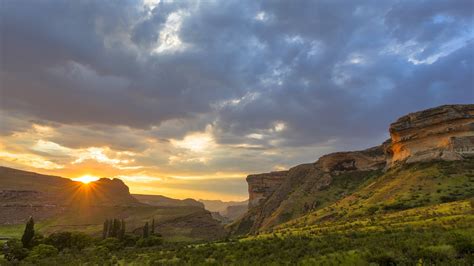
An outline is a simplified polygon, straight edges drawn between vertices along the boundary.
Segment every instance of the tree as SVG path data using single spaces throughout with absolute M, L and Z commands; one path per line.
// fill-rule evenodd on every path
M 121 240 L 123 240 L 125 233 L 125 222 L 123 219 L 121 220 L 120 229 L 118 233 L 118 238 Z
M 109 221 L 107 218 L 104 222 L 103 227 L 102 238 L 104 239 L 108 237 L 108 229 Z
M 149 226 L 148 222 L 146 222 L 143 228 L 143 238 L 145 238 L 149 237 Z
M 29 220 L 27 221 L 23 235 L 21 240 L 24 248 L 30 248 L 35 234 L 34 227 L 34 222 L 33 217 L 30 216 Z
M 154 235 L 155 233 L 155 221 L 153 217 L 151 227 L 151 235 Z
M 111 219 L 108 220 L 107 233 L 107 237 L 112 237 L 113 225 L 113 220 Z

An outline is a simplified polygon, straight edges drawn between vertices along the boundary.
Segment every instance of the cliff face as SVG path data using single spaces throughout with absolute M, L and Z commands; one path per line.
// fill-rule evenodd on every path
M 236 233 L 255 232 L 262 228 L 267 228 L 300 216 L 322 204 L 319 197 L 326 195 L 325 191 L 337 186 L 333 183 L 341 176 L 353 179 L 349 182 L 356 184 L 366 176 L 403 163 L 441 159 L 442 160 L 461 160 L 465 156 L 474 155 L 474 105 L 448 105 L 410 114 L 400 118 L 389 127 L 391 138 L 380 146 L 361 151 L 345 152 L 338 152 L 323 156 L 315 163 L 296 166 L 287 171 L 251 175 L 247 177 L 249 192 L 249 211 L 241 220 L 230 227 Z M 341 190 L 350 191 L 342 186 Z
M 474 154 L 474 105 L 448 105 L 409 114 L 400 118 L 394 123 L 390 125 L 391 144 L 387 149 L 387 167 L 391 167 L 396 164 L 406 161 L 408 163 L 412 162 L 432 160 L 436 159 L 449 160 L 461 160 L 463 155 Z
M 246 179 L 248 184 L 249 198 L 249 202 L 248 204 L 249 208 L 253 207 L 258 205 L 262 199 L 266 199 L 283 183 L 287 175 L 288 171 L 280 171 L 278 172 L 265 173 L 263 174 L 249 175 Z

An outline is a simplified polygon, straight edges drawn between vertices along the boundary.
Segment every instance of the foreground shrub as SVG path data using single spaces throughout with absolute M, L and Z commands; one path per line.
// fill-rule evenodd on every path
M 51 245 L 58 249 L 60 251 L 67 248 L 70 249 L 74 249 L 81 250 L 86 247 L 90 246 L 93 242 L 93 238 L 86 234 L 78 232 L 69 232 L 57 232 L 52 234 L 45 238 L 44 243 Z
M 28 257 L 28 259 L 34 260 L 52 257 L 56 256 L 58 253 L 58 249 L 55 247 L 51 245 L 43 244 L 39 244 L 39 245 L 34 247 Z
M 162 238 L 155 236 L 150 236 L 148 237 L 139 239 L 136 243 L 137 247 L 147 247 L 158 246 L 162 244 L 163 242 Z
M 3 246 L 2 250 L 2 254 L 3 254 L 5 259 L 9 261 L 14 261 L 21 260 L 27 257 L 28 255 L 28 250 L 25 248 L 23 248 L 23 244 L 17 239 L 11 239 L 6 242 Z
M 123 244 L 119 239 L 110 237 L 112 238 L 107 238 L 103 240 L 99 243 L 99 246 L 102 246 L 106 248 L 110 251 L 114 251 L 119 250 L 123 248 Z

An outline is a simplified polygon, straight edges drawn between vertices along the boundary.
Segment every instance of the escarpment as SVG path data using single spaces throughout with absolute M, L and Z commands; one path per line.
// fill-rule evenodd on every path
M 247 179 L 249 191 L 249 210 L 241 219 L 229 226 L 232 232 L 239 234 L 264 230 L 298 217 L 323 206 L 329 202 L 334 202 L 352 192 L 369 177 L 380 173 L 400 164 L 433 160 L 462 160 L 464 157 L 474 155 L 474 104 L 468 105 L 446 105 L 403 116 L 389 127 L 390 139 L 379 146 L 360 151 L 338 152 L 322 156 L 314 163 L 299 165 L 286 171 L 249 175 Z

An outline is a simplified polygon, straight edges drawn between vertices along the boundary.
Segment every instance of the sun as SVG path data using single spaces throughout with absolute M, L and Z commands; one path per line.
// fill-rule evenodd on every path
M 72 178 L 72 180 L 81 182 L 85 184 L 87 184 L 91 182 L 99 180 L 100 178 L 95 176 L 89 175 L 85 175 L 80 177 L 74 178 Z

